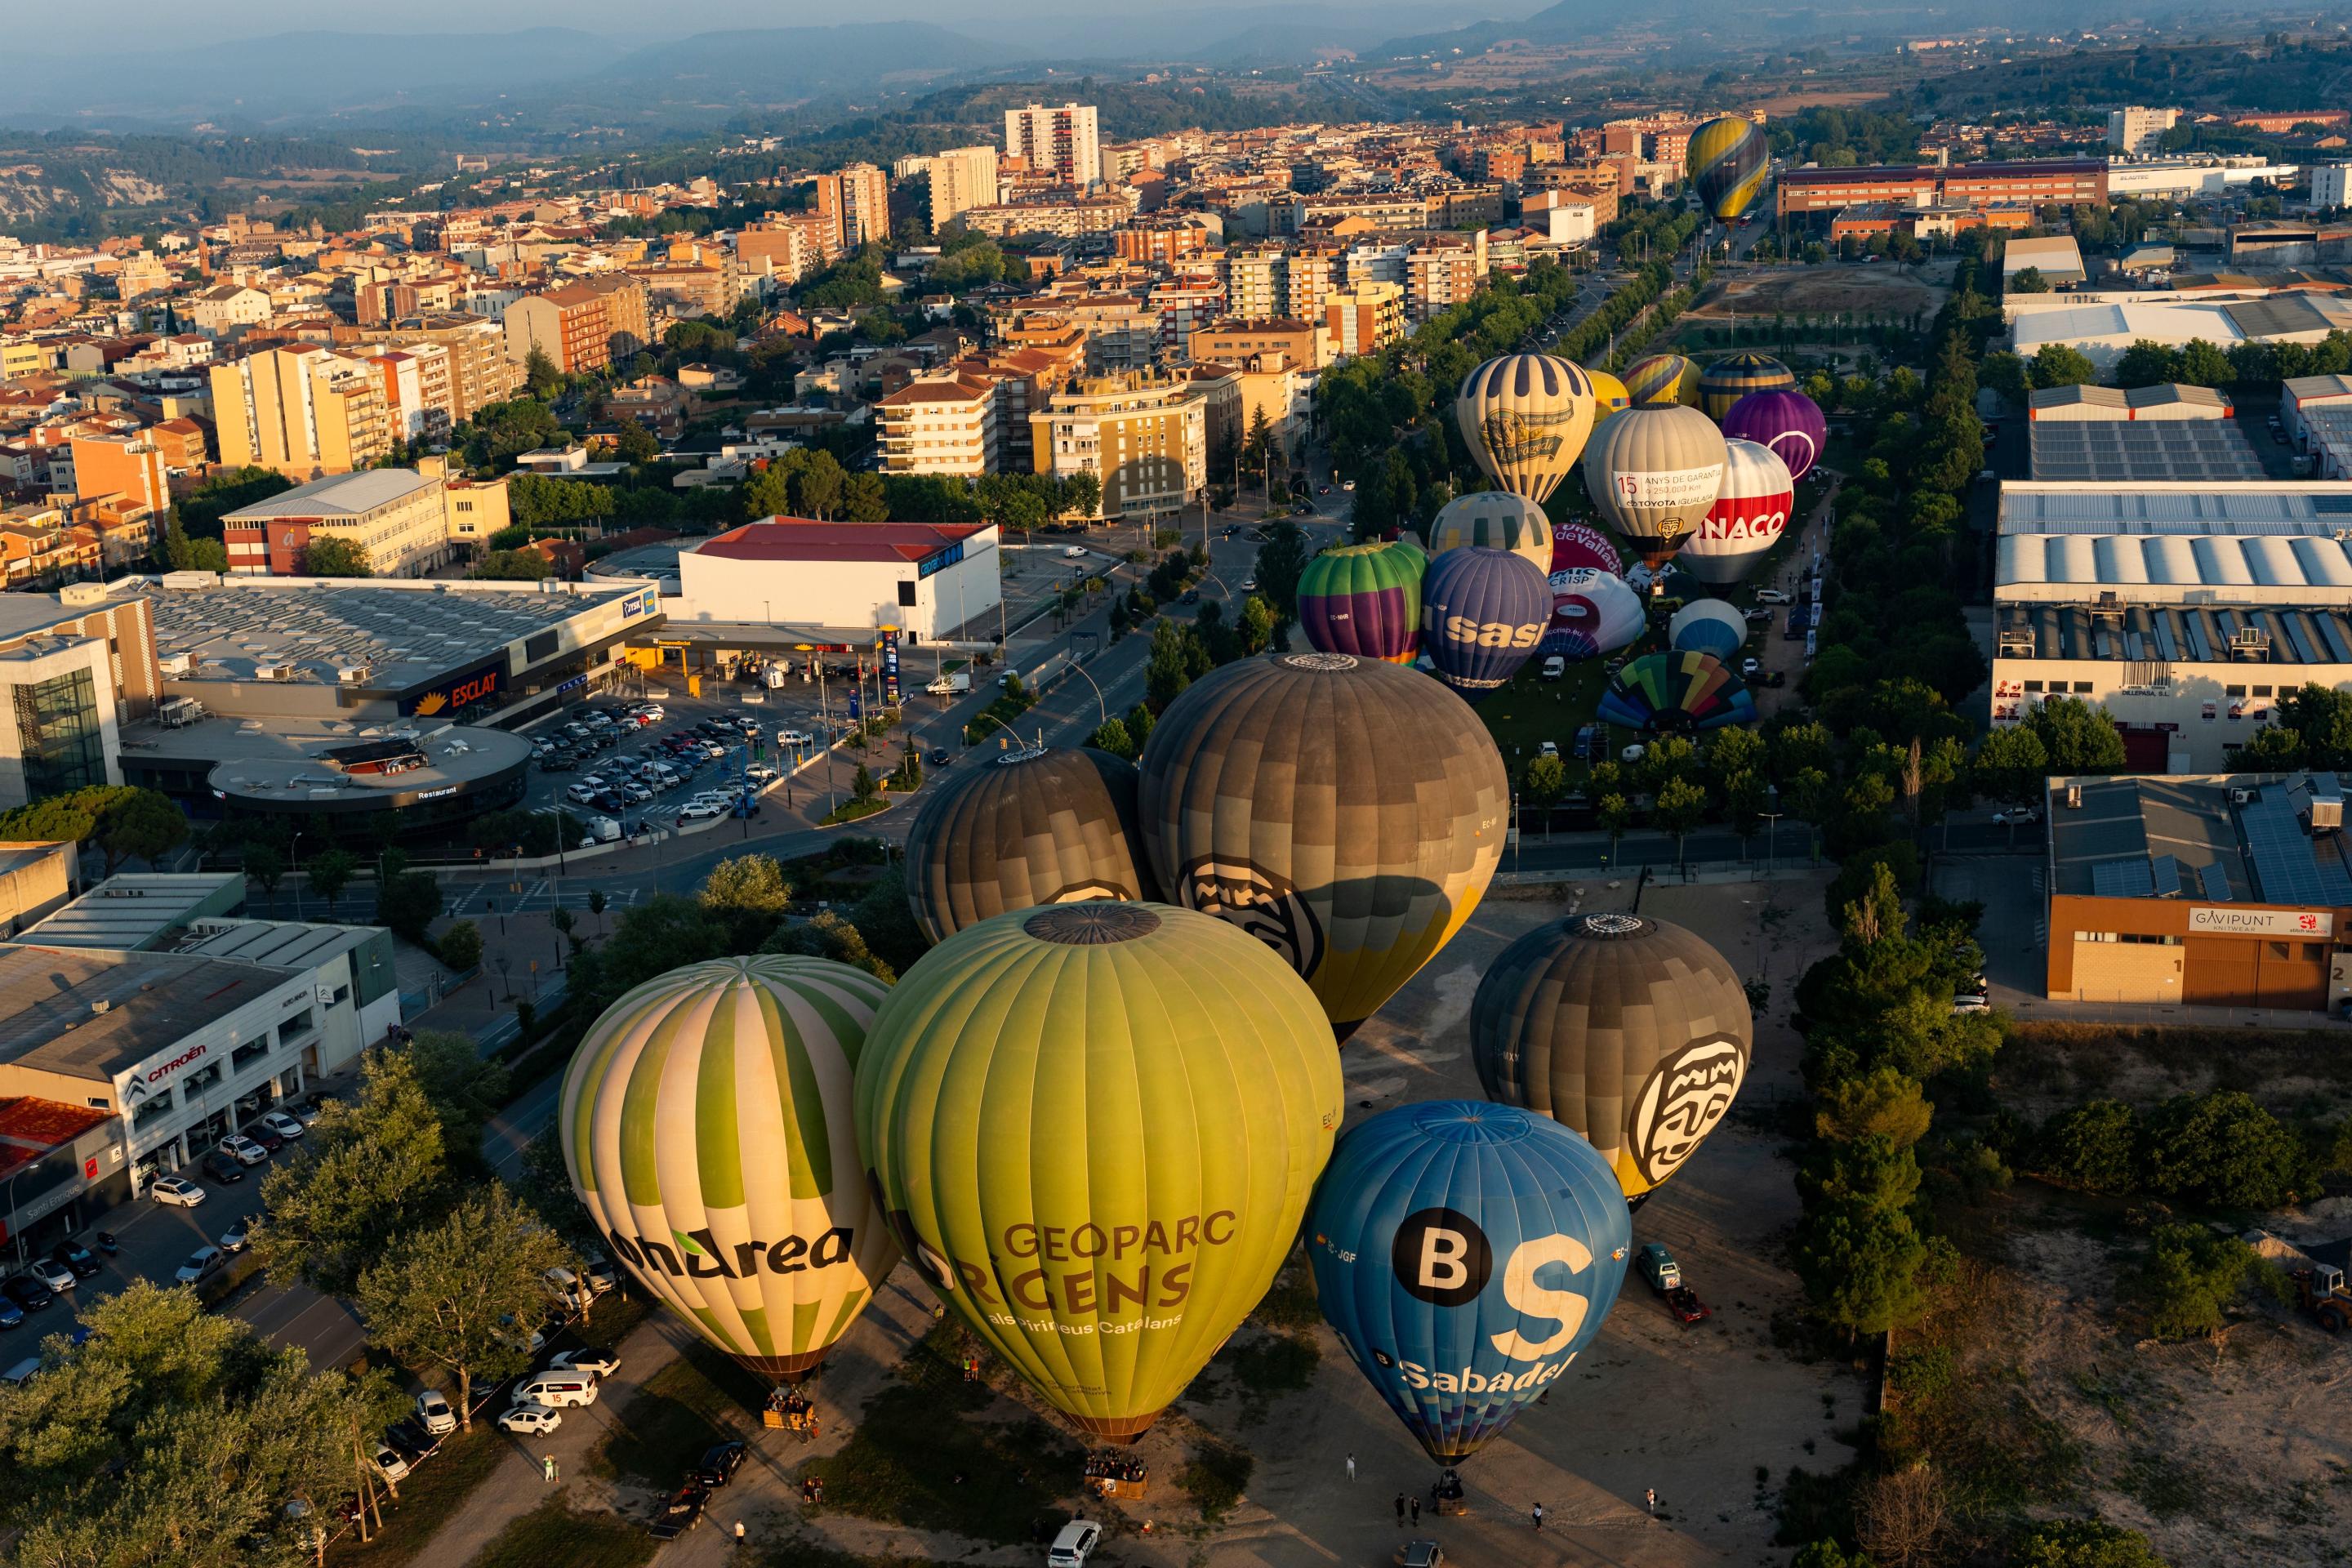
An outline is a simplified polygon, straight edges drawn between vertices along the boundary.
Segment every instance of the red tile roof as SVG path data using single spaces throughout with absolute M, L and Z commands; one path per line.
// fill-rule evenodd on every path
M 778 516 L 740 527 L 713 537 L 700 547 L 699 553 L 721 558 L 757 561 L 919 561 L 966 540 L 992 524 L 937 525 L 908 522 L 831 522 Z
M 101 1108 L 79 1107 L 36 1097 L 0 1098 L 0 1176 L 37 1159 L 52 1149 L 68 1143 L 116 1114 Z

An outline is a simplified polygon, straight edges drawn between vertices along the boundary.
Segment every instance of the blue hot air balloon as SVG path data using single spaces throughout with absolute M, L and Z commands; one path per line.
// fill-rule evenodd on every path
M 1564 1375 L 1575 1357 L 1596 1336 L 1623 1282 L 1631 1238 L 1629 1211 L 1612 1165 L 1589 1142 L 1550 1120 L 1508 1105 L 1444 1100 L 1396 1107 L 1343 1133 L 1307 1211 L 1306 1232 L 1322 1310 L 1360 1367 L 1433 1458 L 1449 1463 L 1472 1454 Z
M 1440 680 L 1474 703 L 1508 681 L 1537 648 L 1552 615 L 1552 597 L 1547 574 L 1525 556 L 1499 549 L 1467 546 L 1449 550 L 1433 560 L 1422 584 L 1423 646 Z

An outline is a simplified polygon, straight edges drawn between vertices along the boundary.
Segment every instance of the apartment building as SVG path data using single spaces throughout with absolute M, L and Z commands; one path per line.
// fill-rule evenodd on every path
M 403 317 L 380 337 L 388 347 L 406 349 L 434 348 L 446 353 L 449 389 L 449 416 L 453 421 L 465 421 L 484 405 L 511 399 L 522 385 L 522 362 L 507 357 L 502 322 L 455 312 Z
M 875 406 L 884 472 L 890 474 L 924 474 L 971 477 L 1002 470 L 1000 393 L 994 380 L 967 376 L 952 370 L 919 377 L 879 400 Z
M 796 283 L 803 273 L 829 262 L 839 254 L 838 230 L 829 219 L 812 213 L 793 215 L 770 214 L 762 220 L 747 225 L 736 235 L 735 250 L 740 274 L 749 287 L 765 278 L 787 288 Z
M 625 277 L 637 282 L 654 308 L 674 320 L 709 316 L 724 317 L 731 312 L 741 293 L 736 258 L 714 255 L 698 261 L 635 265 L 625 268 Z M 636 346 L 643 346 L 649 337 L 643 329 L 631 335 Z
M 17 722 L 0 727 L 0 809 L 91 784 L 121 784 L 120 725 L 152 714 L 161 693 L 152 610 L 143 598 L 110 599 L 102 584 L 77 584 L 55 595 L 8 594 L 5 624 L 0 624 L 0 709 L 15 713 Z
M 1189 357 L 1197 363 L 1244 363 L 1264 357 L 1277 356 L 1289 365 L 1309 371 L 1319 368 L 1327 339 L 1324 328 L 1316 321 L 1285 318 L 1255 321 L 1229 320 L 1193 331 L 1189 345 Z
M 611 363 L 611 313 L 604 292 L 583 282 L 525 296 L 507 306 L 503 314 L 506 355 L 518 364 L 526 364 L 534 347 L 543 353 L 560 372 L 576 374 L 601 370 Z
M 1346 253 L 1339 246 L 1304 246 L 1290 252 L 1286 259 L 1284 285 L 1286 296 L 1276 315 L 1288 319 L 1321 321 L 1326 316 L 1326 300 L 1345 280 Z
M 1327 361 L 1336 361 L 1372 353 L 1404 336 L 1403 289 L 1396 283 L 1366 281 L 1328 295 L 1323 314 L 1327 342 Z
M 224 516 L 222 528 L 232 575 L 302 575 L 303 552 L 316 538 L 346 539 L 364 550 L 373 576 L 419 577 L 456 557 L 457 543 L 484 538 L 507 524 L 506 484 L 449 483 L 436 459 L 414 469 L 380 468 L 313 481 Z
M 1113 519 L 1171 514 L 1198 496 L 1206 480 L 1206 429 L 1204 399 L 1188 382 L 1137 373 L 1087 379 L 1053 395 L 1049 407 L 1031 414 L 1034 471 L 1061 477 L 1092 471 L 1101 483 L 1103 514 Z
M 130 504 L 147 508 L 159 519 L 169 511 L 171 501 L 164 458 L 158 444 L 143 432 L 125 435 L 74 435 L 68 442 L 76 498 L 84 500 L 110 495 L 119 496 Z
M 1131 220 L 1113 233 L 1115 254 L 1122 260 L 1149 265 L 1169 266 L 1207 253 L 1215 236 L 1208 219 L 1198 214 L 1160 214 Z
M 218 338 L 269 321 L 273 310 L 269 295 L 260 289 L 228 281 L 207 288 L 175 307 L 177 315 L 206 336 Z
M 389 451 L 392 424 L 379 374 L 365 359 L 346 358 L 322 347 L 268 349 L 241 360 L 213 365 L 210 375 L 216 437 L 225 467 L 265 466 L 299 480 L 363 468 Z
M 872 163 L 855 163 L 835 173 L 818 175 L 815 184 L 815 210 L 830 234 L 838 253 L 851 252 L 868 242 L 887 242 L 890 232 L 888 207 L 889 175 Z
M 387 414 L 394 438 L 409 442 L 446 441 L 457 418 L 450 353 L 440 345 L 420 344 L 412 348 L 389 350 L 368 358 L 381 374 Z
M 948 225 L 971 207 L 995 204 L 998 199 L 999 160 L 997 149 L 987 144 L 950 149 L 930 155 L 927 162 L 929 178 L 928 216 L 933 232 L 944 231 Z
M 1414 244 L 1406 255 L 1404 286 L 1407 315 L 1415 322 L 1425 321 L 1455 305 L 1466 302 L 1485 280 L 1484 232 L 1475 245 L 1464 238 L 1433 239 Z
M 1192 332 L 1231 315 L 1224 288 L 1211 277 L 1181 277 L 1153 286 L 1146 303 L 1157 319 L 1160 353 L 1164 357 L 1180 360 L 1187 357 Z
M 2137 156 L 2158 150 L 2163 135 L 2177 124 L 2180 111 L 2176 108 L 2152 108 L 2128 106 L 2109 111 L 2106 140 L 2109 146 L 2126 154 Z
M 1004 111 L 1006 156 L 1024 159 L 1031 169 L 1052 174 L 1060 184 L 1084 188 L 1101 180 L 1101 155 L 1097 108 L 1071 102 L 1057 106 L 1034 104 Z
M 583 279 L 584 285 L 604 300 L 609 352 L 613 357 L 626 357 L 653 343 L 656 335 L 651 325 L 652 309 L 648 284 L 629 271 L 594 274 Z M 727 293 L 727 310 L 732 310 L 734 294 Z M 735 285 L 731 269 L 727 286 L 731 290 Z
M 1220 272 L 1234 315 L 1242 321 L 1264 321 L 1281 315 L 1286 304 L 1287 265 L 1286 254 L 1280 247 L 1251 246 L 1227 248 L 1220 261 Z
M 1116 195 L 1071 200 L 1043 200 L 974 206 L 960 216 L 967 230 L 1000 238 L 1040 236 L 1076 239 L 1090 235 L 1112 233 L 1133 216 L 1135 209 L 1131 197 Z

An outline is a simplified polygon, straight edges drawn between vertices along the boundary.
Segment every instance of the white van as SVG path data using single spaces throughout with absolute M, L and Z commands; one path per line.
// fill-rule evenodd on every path
M 538 1405 L 552 1408 L 593 1405 L 599 1397 L 598 1381 L 590 1374 L 569 1372 L 549 1371 L 533 1374 L 520 1381 L 512 1392 L 510 1402 L 512 1405 Z

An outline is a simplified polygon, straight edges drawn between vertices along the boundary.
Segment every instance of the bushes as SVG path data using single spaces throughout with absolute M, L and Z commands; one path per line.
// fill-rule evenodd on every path
M 1179 1486 L 1197 1507 L 1205 1521 L 1216 1524 L 1241 1500 L 1254 1471 L 1254 1459 L 1247 1451 L 1204 1434 L 1201 1447 L 1178 1476 Z
M 2130 1284 L 2132 1296 L 2147 1316 L 2150 1332 L 2159 1339 L 2210 1337 L 2221 1331 L 2226 1311 L 2263 1272 L 2253 1250 L 2242 1241 L 2195 1225 L 2169 1224 L 2156 1228 Z
M 2318 1165 L 2294 1131 L 2240 1091 L 2219 1090 L 2173 1098 L 2142 1119 L 2127 1105 L 2108 1099 L 2090 1101 L 2050 1118 L 2035 1147 L 2033 1173 L 2059 1184 L 2112 1195 L 2149 1194 L 2208 1208 L 2270 1209 L 2292 1203 L 2315 1187 Z
M 2091 1101 L 2052 1118 L 2040 1139 L 2037 1173 L 2056 1183 L 2102 1194 L 2126 1194 L 2134 1190 L 2138 1181 L 2139 1120 L 2130 1107 L 2118 1101 L 2105 1100 Z

